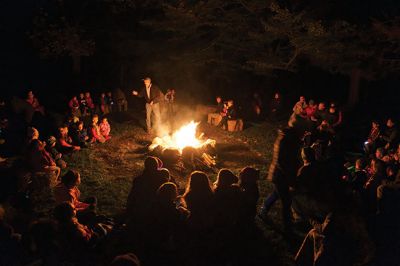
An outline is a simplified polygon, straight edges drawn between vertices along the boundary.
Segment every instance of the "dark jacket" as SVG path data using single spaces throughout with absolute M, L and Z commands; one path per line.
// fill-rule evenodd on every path
M 228 108 L 227 111 L 227 116 L 228 120 L 234 120 L 238 117 L 237 116 L 236 110 L 234 106 L 232 106 Z
M 151 84 L 150 91 L 150 99 L 147 94 L 146 87 L 143 87 L 140 91 L 138 95 L 140 97 L 144 97 L 147 103 L 153 102 L 154 103 L 158 103 L 161 101 L 162 97 L 162 93 L 158 86 L 153 84 Z
M 386 128 L 386 129 L 383 134 L 382 137 L 383 140 L 390 145 L 390 148 L 395 148 L 396 144 L 398 143 L 399 139 L 398 129 L 397 126 L 392 126 L 394 127 Z
M 294 183 L 297 172 L 301 164 L 299 157 L 299 153 L 301 145 L 301 141 L 296 132 L 295 128 L 286 128 L 282 130 L 279 130 L 277 138 L 274 143 L 273 158 L 269 169 L 268 178 L 270 180 L 274 183 L 278 183 L 282 184 L 289 185 Z

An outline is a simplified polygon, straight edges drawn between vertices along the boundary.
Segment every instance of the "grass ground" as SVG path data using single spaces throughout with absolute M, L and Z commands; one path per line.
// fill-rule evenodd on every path
M 72 155 L 68 160 L 69 167 L 80 171 L 82 179 L 81 190 L 83 198 L 87 196 L 96 196 L 98 200 L 99 213 L 111 216 L 119 214 L 124 210 L 126 199 L 131 187 L 132 178 L 138 175 L 143 169 L 143 161 L 147 154 L 147 146 L 151 140 L 145 133 L 137 120 L 132 115 L 126 114 L 124 115 L 115 115 L 110 118 L 112 129 L 112 139 L 104 144 L 97 144 Z M 228 168 L 237 173 L 245 166 L 252 166 L 261 170 L 261 179 L 259 183 L 261 198 L 259 203 L 261 204 L 264 198 L 272 189 L 272 184 L 265 179 L 272 154 L 272 149 L 278 125 L 265 122 L 251 125 L 242 132 L 229 133 L 207 125 L 201 125 L 201 129 L 209 137 L 217 140 L 218 168 Z M 300 244 L 301 233 L 297 239 L 288 241 L 280 232 L 280 207 L 278 203 L 271 211 L 271 219 L 274 225 L 266 226 L 262 221 L 257 221 L 263 240 L 268 242 L 268 253 L 274 253 L 279 259 L 279 265 L 292 265 L 291 257 Z M 186 183 L 188 172 L 178 173 L 174 172 L 174 176 L 183 187 Z M 209 176 L 213 181 L 216 177 L 216 173 L 209 171 Z

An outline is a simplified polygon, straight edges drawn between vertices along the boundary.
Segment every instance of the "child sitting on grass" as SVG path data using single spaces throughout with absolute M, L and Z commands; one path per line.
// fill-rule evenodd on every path
M 101 134 L 99 124 L 98 126 L 98 122 L 99 118 L 98 115 L 93 115 L 92 119 L 91 134 L 92 137 L 91 142 L 92 143 L 98 142 L 103 143 L 106 141 L 106 138 Z
M 101 135 L 107 140 L 109 140 L 111 138 L 110 133 L 111 130 L 110 125 L 108 122 L 108 119 L 105 117 L 104 117 L 99 125 Z

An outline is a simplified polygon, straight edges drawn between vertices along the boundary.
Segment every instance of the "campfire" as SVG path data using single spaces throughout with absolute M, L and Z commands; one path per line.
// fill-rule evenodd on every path
M 159 156 L 165 161 L 171 163 L 176 163 L 181 157 L 186 162 L 194 164 L 199 161 L 209 167 L 215 166 L 216 162 L 214 156 L 211 155 L 215 149 L 216 141 L 211 139 L 205 138 L 203 134 L 198 134 L 197 130 L 198 122 L 191 121 L 191 122 L 183 126 L 172 134 L 167 134 L 161 137 L 154 138 L 151 145 L 149 146 L 149 150 Z

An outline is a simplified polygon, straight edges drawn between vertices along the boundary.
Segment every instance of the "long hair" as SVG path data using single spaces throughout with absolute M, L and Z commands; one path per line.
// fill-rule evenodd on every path
M 213 194 L 213 190 L 210 184 L 210 182 L 208 176 L 203 172 L 199 171 L 195 171 L 191 173 L 188 184 L 186 190 L 186 191 L 183 196 L 188 206 L 186 207 L 190 208 L 195 204 L 201 204 L 202 200 L 207 200 L 212 198 Z
M 254 168 L 250 167 L 244 167 L 240 172 L 239 177 L 239 181 L 240 187 L 245 188 L 257 186 L 257 180 L 259 179 L 260 171 Z
M 196 171 L 192 172 L 189 178 L 188 187 L 187 185 L 186 191 L 184 196 L 191 192 L 192 193 L 212 193 L 212 188 L 208 177 L 204 172 L 200 171 Z
M 156 194 L 157 198 L 160 203 L 167 204 L 175 201 L 177 197 L 177 187 L 174 183 L 170 182 L 166 182 L 159 187 Z
M 223 169 L 220 170 L 217 176 L 217 179 L 215 183 L 215 190 L 224 189 L 238 182 L 238 177 L 236 176 L 228 169 L 223 168 Z

